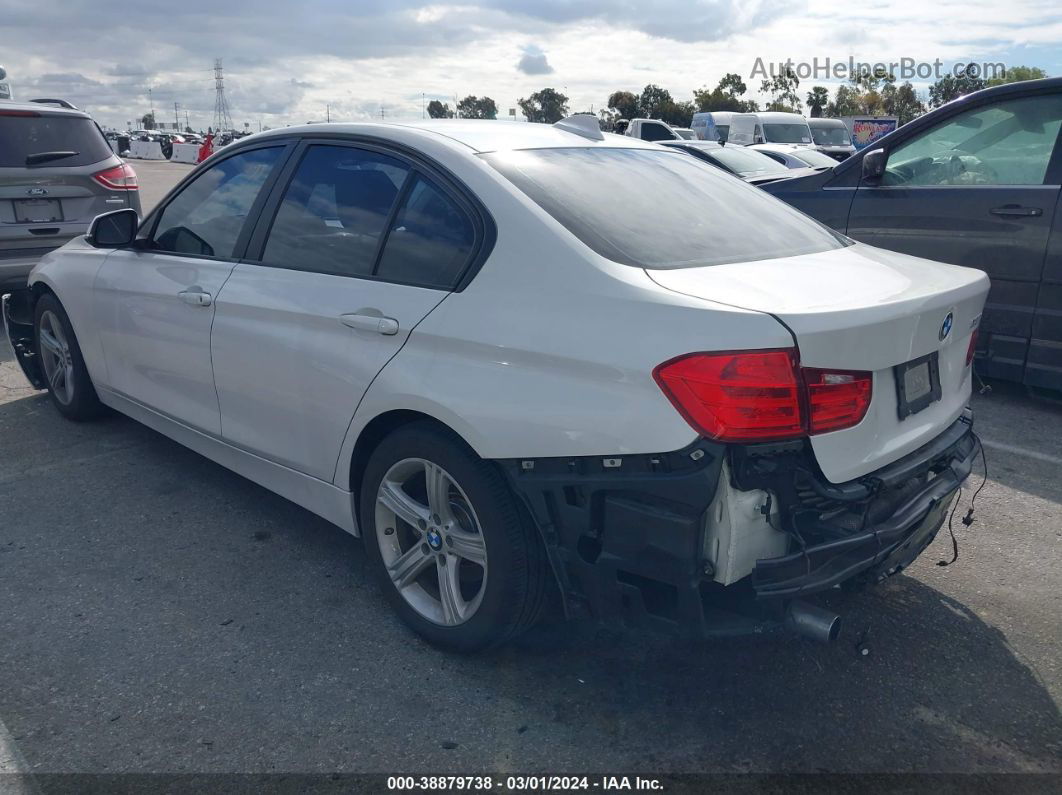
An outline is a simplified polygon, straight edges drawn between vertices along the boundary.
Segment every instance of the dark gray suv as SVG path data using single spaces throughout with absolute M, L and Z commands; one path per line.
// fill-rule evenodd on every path
M 0 294 L 25 287 L 27 275 L 40 257 L 86 231 L 94 216 L 113 210 L 127 208 L 141 211 L 137 179 L 134 170 L 113 153 L 101 130 L 89 115 L 76 109 L 40 102 L 20 103 L 0 100 Z

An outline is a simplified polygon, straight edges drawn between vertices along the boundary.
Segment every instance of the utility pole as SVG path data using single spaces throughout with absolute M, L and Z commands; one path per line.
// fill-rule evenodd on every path
M 148 88 L 150 111 L 153 128 L 155 127 L 155 112 L 153 102 L 152 90 L 150 87 Z
M 326 121 L 330 123 L 330 105 L 326 103 Z
M 176 101 L 174 103 L 175 123 L 174 127 L 175 131 L 178 131 L 180 127 L 179 120 L 180 122 L 179 113 L 179 105 Z
M 383 119 L 385 118 L 385 109 L 383 104 L 381 102 L 380 109 L 380 118 Z
M 217 134 L 234 129 L 230 112 L 224 91 L 224 81 L 222 59 L 216 57 L 214 66 L 215 80 L 215 105 L 213 121 L 213 131 Z
M 422 120 L 423 118 L 424 120 L 426 111 L 425 110 L 425 95 L 423 91 L 422 93 Z

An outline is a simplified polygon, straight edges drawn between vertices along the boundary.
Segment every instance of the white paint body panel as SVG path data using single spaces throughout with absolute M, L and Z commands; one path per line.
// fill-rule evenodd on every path
M 873 400 L 866 416 L 853 428 L 811 436 L 811 443 L 822 472 L 833 482 L 845 482 L 887 465 L 928 442 L 958 418 L 969 400 L 971 371 L 965 361 L 970 338 L 981 316 L 990 283 L 984 273 L 857 244 L 848 248 L 791 258 L 699 268 L 651 272 L 653 280 L 679 292 L 773 314 L 794 332 L 802 366 L 873 371 Z M 942 399 L 901 421 L 898 417 L 896 387 L 892 368 L 938 350 Z M 953 330 L 942 342 L 938 336 L 947 313 L 953 313 Z
M 216 304 L 211 346 L 224 440 L 308 475 L 332 482 L 343 439 L 359 401 L 374 377 L 405 342 L 411 329 L 446 296 L 442 291 L 243 263 L 236 266 Z M 399 333 L 387 335 L 349 328 L 340 321 L 340 315 L 367 310 L 399 320 Z
M 480 158 L 475 152 L 540 146 L 657 148 L 652 144 L 609 134 L 599 142 L 543 125 L 456 121 L 423 125 L 319 125 L 275 131 L 255 138 L 346 133 L 385 139 L 418 151 L 449 171 L 478 197 L 497 225 L 497 240 L 488 260 L 464 291 L 452 293 L 258 266 L 94 249 L 79 240 L 44 258 L 30 277 L 55 291 L 69 313 L 94 381 L 106 403 L 353 532 L 349 482 L 352 455 L 361 431 L 379 415 L 398 409 L 416 410 L 447 424 L 484 458 L 637 454 L 681 449 L 696 435 L 650 377 L 657 364 L 691 351 L 792 347 L 794 331 L 805 365 L 875 369 L 875 404 L 860 427 L 814 438 L 815 453 L 830 479 L 844 480 L 893 460 L 947 427 L 969 394 L 968 371 L 958 366 L 972 322 L 984 301 L 986 279 L 969 271 L 857 246 L 814 257 L 649 273 L 600 258 Z M 932 326 L 949 306 L 955 310 L 955 332 L 942 351 L 942 373 L 948 398 L 897 428 L 891 385 L 877 382 L 894 365 L 929 349 Z M 400 333 L 392 338 L 345 328 L 336 317 L 368 306 L 399 320 Z M 175 295 L 193 284 L 213 293 L 211 308 L 189 307 Z

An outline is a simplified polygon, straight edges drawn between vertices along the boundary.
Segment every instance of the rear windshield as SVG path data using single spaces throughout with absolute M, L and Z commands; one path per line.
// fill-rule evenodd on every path
M 85 166 L 107 159 L 113 154 L 106 140 L 92 119 L 74 116 L 9 116 L 0 114 L 0 167 L 26 167 L 27 156 L 41 153 L 71 151 L 78 154 L 66 157 L 51 159 L 32 167 L 37 168 Z
M 813 138 L 815 143 L 821 146 L 846 146 L 851 144 L 851 140 L 847 128 L 843 126 L 836 127 L 813 127 L 812 132 Z
M 789 170 L 786 166 L 759 152 L 741 147 L 730 146 L 712 150 L 708 153 L 710 157 L 735 172 L 743 176 L 785 172 Z
M 812 140 L 809 128 L 806 123 L 764 123 L 763 128 L 765 140 L 772 143 L 801 143 L 810 144 Z
M 826 251 L 849 245 L 850 241 L 771 196 L 681 152 L 633 149 L 562 148 L 489 153 L 481 156 L 596 253 L 623 264 L 654 269 L 672 269 L 783 257 Z

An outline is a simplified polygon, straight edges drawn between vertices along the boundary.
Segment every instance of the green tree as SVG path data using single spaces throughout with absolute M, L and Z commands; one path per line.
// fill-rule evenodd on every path
M 758 102 L 740 99 L 747 92 L 747 86 L 738 74 L 728 72 L 719 82 L 715 89 L 710 90 L 705 87 L 694 91 L 694 104 L 698 112 L 721 111 L 744 112 L 753 112 L 758 110 Z
M 469 95 L 457 103 L 456 112 L 457 117 L 471 119 L 497 119 L 497 108 L 494 100 L 488 97 L 479 98 L 473 95 Z
M 693 102 L 677 102 L 669 100 L 662 103 L 657 110 L 658 114 L 656 117 L 672 126 L 685 128 L 690 126 L 695 108 Z
M 793 112 L 798 112 L 801 105 L 800 98 L 796 92 L 800 82 L 794 70 L 788 67 L 784 71 L 771 78 L 765 79 L 761 82 L 760 92 L 772 96 L 766 109 Z
M 835 94 L 835 99 L 827 105 L 826 111 L 828 116 L 833 117 L 840 117 L 857 115 L 861 113 L 859 102 L 859 93 L 857 89 L 851 86 L 842 84 L 837 87 Z
M 880 92 L 884 114 L 898 117 L 898 122 L 902 125 L 923 114 L 926 109 L 924 103 L 920 100 L 916 91 L 910 81 L 897 86 L 893 83 L 883 86 Z
M 983 89 L 987 83 L 981 78 L 972 76 L 969 68 L 958 76 L 946 75 L 929 86 L 929 106 L 933 108 L 938 107 L 956 98 Z
M 142 116 L 141 121 L 142 129 L 149 130 L 154 130 L 156 126 L 155 118 L 153 113 L 149 112 Z
M 829 96 L 828 89 L 822 86 L 815 86 L 807 94 L 807 104 L 810 109 L 810 115 L 813 117 L 821 117 L 825 109 L 829 103 Z
M 1014 66 L 1006 69 L 1003 77 L 996 77 L 988 80 L 987 85 L 991 86 L 1023 81 L 1046 78 L 1047 74 L 1042 68 L 1025 66 Z
M 568 97 L 552 88 L 545 88 L 525 98 L 518 99 L 518 104 L 526 117 L 530 122 L 548 123 L 552 124 L 566 117 L 569 112 Z
M 653 84 L 648 84 L 643 90 L 638 99 L 638 113 L 641 117 L 659 119 L 662 108 L 669 103 L 673 103 L 673 99 L 669 91 Z
M 454 112 L 447 103 L 443 103 L 438 100 L 431 100 L 427 106 L 427 112 L 430 118 L 436 119 L 439 118 L 454 118 Z
M 632 92 L 619 90 L 610 94 L 607 100 L 607 107 L 621 118 L 631 119 L 638 114 L 638 99 Z

